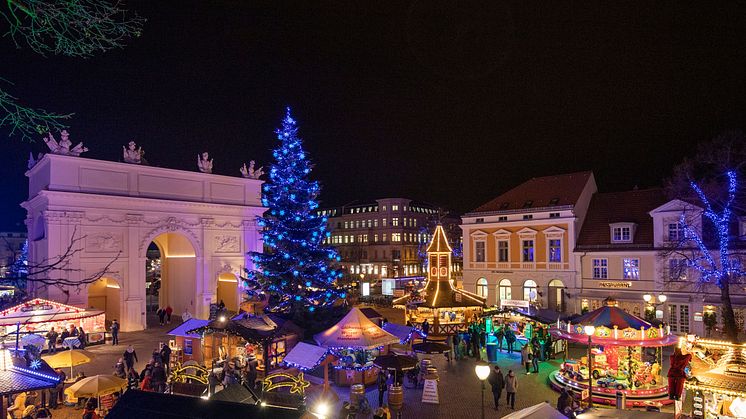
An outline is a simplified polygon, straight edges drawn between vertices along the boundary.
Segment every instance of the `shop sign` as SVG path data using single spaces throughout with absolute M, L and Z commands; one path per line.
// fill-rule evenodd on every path
M 43 311 L 47 311 L 55 309 L 52 305 L 48 304 L 44 304 L 38 303 L 40 304 L 31 304 L 22 306 L 21 309 L 22 312 Z
M 698 321 L 699 322 L 703 321 L 703 316 L 702 312 L 695 312 L 694 315 L 694 321 Z
M 529 301 L 525 300 L 501 300 L 500 304 L 501 306 L 520 307 L 529 308 Z
M 439 404 L 438 385 L 437 380 L 433 379 L 425 379 L 423 394 L 421 399 L 422 403 Z
M 610 288 L 614 289 L 627 288 L 631 288 L 632 286 L 632 282 L 626 281 L 601 281 L 603 282 L 598 282 L 598 286 L 601 288 Z

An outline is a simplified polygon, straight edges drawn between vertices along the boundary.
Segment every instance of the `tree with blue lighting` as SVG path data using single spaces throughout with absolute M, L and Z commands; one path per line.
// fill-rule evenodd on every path
M 251 253 L 255 268 L 246 272 L 245 284 L 250 298 L 261 294 L 269 299 L 265 311 L 287 314 L 294 319 L 309 317 L 308 314 L 317 315 L 345 296 L 344 291 L 336 285 L 336 281 L 343 273 L 334 266 L 340 259 L 335 250 L 324 244 L 324 238 L 331 236 L 327 229 L 327 217 L 318 215 L 316 211 L 318 207 L 317 199 L 320 189 L 319 183 L 310 179 L 312 165 L 303 149 L 296 122 L 292 117 L 288 108 L 280 129 L 276 131 L 280 144 L 273 152 L 274 162 L 269 172 L 269 181 L 263 185 L 263 205 L 268 208 L 264 216 L 259 218 L 259 225 L 263 230 L 263 239 L 267 253 Z
M 696 280 L 700 286 L 714 285 L 720 289 L 722 306 L 723 332 L 733 343 L 738 341 L 739 329 L 730 297 L 731 287 L 743 282 L 746 277 L 744 266 L 744 252 L 738 224 L 739 215 L 744 215 L 746 197 L 744 189 L 739 186 L 739 177 L 743 177 L 746 166 L 746 140 L 741 132 L 735 131 L 723 134 L 700 146 L 696 157 L 685 161 L 674 169 L 674 176 L 669 180 L 667 188 L 671 196 L 692 204 L 681 215 L 679 223 L 683 232 L 666 255 L 683 261 L 681 268 L 687 268 L 697 274 Z

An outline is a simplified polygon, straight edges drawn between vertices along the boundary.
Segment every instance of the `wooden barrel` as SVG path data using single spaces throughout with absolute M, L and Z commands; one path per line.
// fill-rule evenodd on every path
M 353 405 L 358 405 L 361 399 L 365 397 L 365 389 L 364 385 L 360 384 L 353 384 L 350 388 L 350 403 Z
M 430 366 L 432 367 L 428 367 L 425 375 L 425 379 L 433 379 L 438 380 L 439 376 L 438 375 L 437 368 Z
M 388 402 L 390 409 L 398 411 L 402 409 L 403 403 L 403 390 L 402 386 L 392 384 L 389 386 L 388 395 Z
M 420 361 L 420 370 L 423 371 L 427 371 L 428 367 L 432 366 L 432 362 L 429 358 L 425 358 Z

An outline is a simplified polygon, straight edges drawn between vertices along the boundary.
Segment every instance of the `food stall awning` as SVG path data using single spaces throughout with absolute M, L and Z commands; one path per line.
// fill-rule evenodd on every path
M 487 317 L 487 316 L 511 313 L 526 317 L 544 324 L 551 324 L 556 323 L 558 319 L 565 320 L 568 318 L 563 314 L 551 309 L 545 309 L 514 307 L 505 307 L 501 309 L 500 308 L 487 310 L 483 313 L 482 317 Z
M 357 308 L 354 308 L 336 324 L 325 331 L 315 335 L 314 339 L 318 345 L 328 348 L 347 348 L 372 349 L 386 345 L 399 343 L 399 338 L 379 327 L 369 319 Z
M 42 360 L 33 368 L 25 366 L 26 360 L 19 356 L 14 358 L 10 350 L 4 350 L 0 352 L 0 356 L 5 357 L 3 363 L 7 366 L 4 370 L 0 370 L 0 396 L 10 395 L 22 392 L 29 391 L 52 388 L 58 386 L 59 380 L 55 372 L 46 362 Z
M 100 315 L 104 313 L 102 310 L 88 310 L 44 299 L 36 298 L 6 309 L 0 312 L 0 326 L 14 326 L 19 323 L 23 324 L 32 324 L 50 322 L 56 322 L 74 320 Z
M 194 318 L 189 319 L 167 333 L 168 335 L 182 337 L 196 338 L 200 338 L 201 335 L 197 333 L 190 333 L 190 331 L 206 326 L 209 322 L 209 320 L 205 320 Z

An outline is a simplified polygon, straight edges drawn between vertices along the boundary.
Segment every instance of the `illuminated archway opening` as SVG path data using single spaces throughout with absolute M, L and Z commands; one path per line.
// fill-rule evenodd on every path
M 196 288 L 196 252 L 193 246 L 186 236 L 178 232 L 168 232 L 156 236 L 150 244 L 147 251 L 145 267 L 146 273 L 146 306 L 149 313 L 155 312 L 160 307 L 165 308 L 170 306 L 173 312 L 172 317 L 180 315 L 185 309 L 194 314 L 195 312 L 197 289 Z

